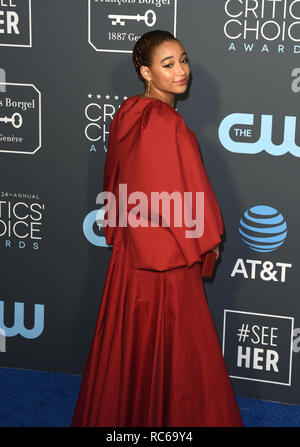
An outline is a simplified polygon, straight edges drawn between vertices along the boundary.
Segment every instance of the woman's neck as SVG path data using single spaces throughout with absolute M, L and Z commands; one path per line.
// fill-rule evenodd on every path
M 169 96 L 165 96 L 161 95 L 160 94 L 156 92 L 150 91 L 149 95 L 147 96 L 144 94 L 140 95 L 140 97 L 150 98 L 154 98 L 159 99 L 164 102 L 168 104 L 172 107 L 174 108 L 174 94 L 170 94 Z

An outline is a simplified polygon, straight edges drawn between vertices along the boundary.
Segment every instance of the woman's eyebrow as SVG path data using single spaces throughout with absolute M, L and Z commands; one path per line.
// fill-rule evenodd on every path
M 161 63 L 171 58 L 174 58 L 174 56 L 169 56 L 164 58 L 159 62 Z M 181 57 L 185 55 L 187 55 L 187 53 L 185 52 L 183 52 L 180 57 Z

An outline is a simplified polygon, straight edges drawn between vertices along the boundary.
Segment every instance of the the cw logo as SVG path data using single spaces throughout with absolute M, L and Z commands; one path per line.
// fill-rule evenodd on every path
M 264 150 L 268 153 L 277 156 L 283 155 L 288 152 L 297 157 L 300 157 L 300 147 L 296 145 L 295 141 L 296 135 L 296 116 L 285 116 L 284 127 L 284 133 L 283 142 L 276 146 L 272 141 L 272 115 L 261 115 L 261 125 L 260 136 L 258 140 L 254 142 L 234 141 L 229 134 L 232 127 L 235 136 L 239 138 L 244 137 L 250 138 L 252 135 L 252 129 L 244 128 L 245 125 L 253 125 L 254 115 L 246 113 L 234 113 L 225 117 L 220 124 L 218 133 L 220 141 L 225 148 L 231 152 L 249 154 L 255 154 Z
M 38 304 L 34 304 L 34 324 L 33 328 L 29 329 L 25 328 L 24 323 L 24 303 L 18 302 L 14 302 L 14 324 L 10 327 L 6 327 L 4 324 L 4 302 L 0 300 L 0 328 L 4 333 L 6 337 L 12 337 L 18 334 L 22 335 L 25 338 L 31 339 L 36 338 L 43 332 L 44 326 L 44 305 Z
M 97 209 L 88 213 L 85 218 L 83 224 L 83 231 L 85 236 L 89 242 L 96 246 L 108 247 L 112 247 L 111 246 L 106 244 L 106 241 L 104 236 L 96 235 L 94 231 L 93 227 L 96 222 L 100 230 L 101 226 L 100 221 L 104 219 L 105 211 L 104 209 Z

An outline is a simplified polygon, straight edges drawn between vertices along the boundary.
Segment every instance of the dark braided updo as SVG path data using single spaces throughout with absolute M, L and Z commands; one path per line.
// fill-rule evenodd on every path
M 178 41 L 170 32 L 162 30 L 156 30 L 144 33 L 135 44 L 133 50 L 132 57 L 134 66 L 139 78 L 143 83 L 146 87 L 146 81 L 143 77 L 140 72 L 140 67 L 144 65 L 150 67 L 152 63 L 152 57 L 154 49 L 158 46 L 165 41 L 175 40 Z

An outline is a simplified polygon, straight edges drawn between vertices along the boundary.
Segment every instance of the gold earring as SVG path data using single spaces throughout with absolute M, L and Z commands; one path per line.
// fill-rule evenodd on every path
M 148 80 L 147 83 L 146 91 L 145 92 L 145 96 L 149 97 L 148 96 L 150 95 L 151 81 L 152 80 Z

